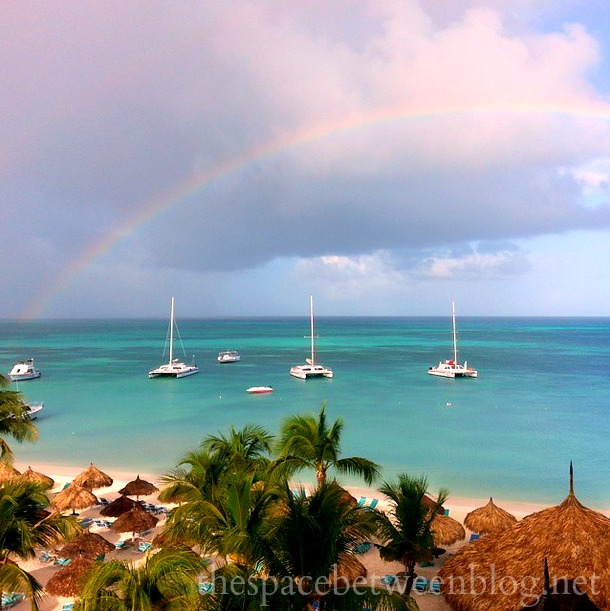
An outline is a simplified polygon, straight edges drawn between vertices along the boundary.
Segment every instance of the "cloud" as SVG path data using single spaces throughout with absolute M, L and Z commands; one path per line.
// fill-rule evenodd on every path
M 6 34 L 0 42 L 4 65 L 0 85 L 7 94 L 0 120 L 0 198 L 37 219 L 31 224 L 18 216 L 8 218 L 7 261 L 22 276 L 21 244 L 34 244 L 41 278 L 58 278 L 115 231 L 134 227 L 117 250 L 137 253 L 133 279 L 145 294 L 150 271 L 162 268 L 192 275 L 237 273 L 264 268 L 276 261 L 299 261 L 299 274 L 311 268 L 349 286 L 365 276 L 385 287 L 459 275 L 501 278 L 528 268 L 526 250 L 483 252 L 479 244 L 502 244 L 580 229 L 609 228 L 605 155 L 610 146 L 610 105 L 589 78 L 601 61 L 601 45 L 583 25 L 572 21 L 553 28 L 538 27 L 544 10 L 552 11 L 552 3 L 487 1 L 484 7 L 474 2 L 363 1 L 315 5 L 294 1 L 278 3 L 231 1 L 173 5 L 160 2 L 109 2 L 89 7 L 73 1 L 52 8 L 26 2 L 0 8 Z M 411 269 L 402 269 L 407 251 Z

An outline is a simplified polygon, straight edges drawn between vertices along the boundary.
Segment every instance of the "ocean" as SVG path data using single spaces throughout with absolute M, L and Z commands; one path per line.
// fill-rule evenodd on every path
M 367 457 L 382 465 L 384 480 L 401 472 L 428 476 L 431 494 L 443 486 L 456 496 L 558 504 L 568 493 L 569 465 L 574 462 L 576 496 L 587 506 L 610 509 L 610 318 L 457 318 L 460 358 L 479 371 L 478 379 L 449 380 L 426 375 L 428 367 L 452 356 L 451 318 L 316 318 L 319 360 L 334 370 L 334 379 L 297 380 L 287 373 L 292 365 L 304 362 L 309 350 L 308 318 L 178 320 L 179 330 L 189 361 L 193 353 L 201 373 L 184 379 L 147 379 L 148 370 L 162 363 L 167 320 L 0 321 L 0 370 L 6 374 L 17 360 L 32 357 L 43 378 L 18 384 L 27 401 L 44 400 L 45 406 L 38 419 L 39 441 L 20 444 L 8 439 L 19 463 L 83 467 L 92 462 L 103 470 L 163 474 L 173 469 L 185 451 L 195 448 L 205 436 L 254 422 L 277 434 L 284 418 L 295 413 L 317 413 L 325 402 L 329 419 L 343 418 L 342 455 Z M 220 365 L 215 361 L 219 350 L 237 349 L 243 358 L 240 363 Z M 246 387 L 273 385 L 272 395 L 247 395 Z M 301 477 L 313 480 L 313 473 Z

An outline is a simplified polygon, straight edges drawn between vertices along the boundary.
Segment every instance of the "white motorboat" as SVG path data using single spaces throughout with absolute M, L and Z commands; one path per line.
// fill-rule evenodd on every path
M 469 367 L 466 360 L 462 365 L 458 361 L 457 338 L 455 315 L 455 306 L 452 300 L 453 343 L 453 358 L 448 360 L 441 361 L 436 367 L 430 367 L 426 373 L 439 377 L 452 378 L 478 378 L 478 371 Z
M 44 407 L 44 402 L 38 402 L 34 403 L 28 403 L 26 404 L 28 408 L 27 415 L 32 420 L 36 419 L 38 414 Z
M 41 372 L 35 369 L 33 357 L 29 359 L 18 361 L 11 370 L 8 375 L 12 381 L 22 381 L 34 379 L 41 377 Z
M 333 371 L 329 368 L 324 366 L 316 361 L 316 353 L 314 325 L 313 297 L 310 295 L 310 323 L 311 357 L 306 359 L 306 364 L 293 366 L 290 370 L 290 375 L 300 379 L 307 379 L 311 377 L 318 377 L 333 378 Z
M 267 394 L 273 392 L 273 387 L 267 386 L 255 386 L 247 389 L 246 392 L 252 394 Z
M 194 362 L 194 356 L 192 364 L 188 365 L 173 356 L 174 329 L 180 340 L 180 338 L 174 318 L 174 298 L 172 297 L 171 301 L 170 320 L 168 334 L 169 350 L 169 361 L 155 369 L 149 371 L 148 378 L 166 377 L 183 378 L 198 373 L 199 369 Z
M 219 353 L 217 359 L 219 363 L 230 363 L 239 362 L 241 358 L 239 353 L 234 350 L 226 350 L 228 351 L 223 351 Z

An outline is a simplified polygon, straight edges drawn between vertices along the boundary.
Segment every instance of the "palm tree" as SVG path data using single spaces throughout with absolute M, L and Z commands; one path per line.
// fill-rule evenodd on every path
M 172 512 L 165 527 L 164 535 L 169 542 L 185 543 L 189 545 L 197 545 L 207 553 L 213 553 L 246 568 L 252 568 L 258 559 L 255 551 L 261 530 L 267 519 L 278 495 L 276 490 L 265 481 L 257 480 L 253 473 L 234 473 L 225 482 L 224 493 L 211 498 L 202 498 L 186 502 Z
M 306 467 L 315 469 L 317 480 L 319 487 L 326 482 L 328 469 L 332 467 L 341 473 L 357 475 L 363 478 L 367 485 L 371 485 L 379 475 L 379 465 L 367 459 L 359 457 L 339 458 L 340 452 L 340 439 L 343 428 L 343 419 L 337 419 L 332 425 L 328 425 L 325 412 L 326 403 L 324 403 L 317 418 L 312 415 L 301 416 L 295 415 L 288 418 L 283 424 L 280 438 L 277 449 L 278 459 L 277 464 L 289 474 Z
M 27 560 L 35 557 L 37 546 L 48 547 L 80 534 L 81 529 L 73 517 L 48 512 L 43 509 L 48 505 L 48 500 L 41 485 L 25 481 L 9 481 L 0 486 L 0 591 L 24 591 L 31 600 L 32 609 L 37 609 L 42 589 L 34 577 L 22 569 L 13 561 L 12 557 Z
M 191 551 L 182 549 L 164 549 L 147 557 L 144 563 L 138 566 L 122 561 L 113 561 L 97 566 L 85 584 L 76 608 L 82 611 L 190 611 L 199 607 L 199 597 L 197 585 L 199 575 L 204 571 L 205 567 L 203 560 Z
M 0 460 L 12 464 L 14 454 L 3 437 L 8 435 L 14 438 L 17 442 L 30 441 L 35 441 L 38 436 L 37 428 L 27 414 L 28 407 L 24 402 L 20 392 L 8 390 L 11 381 L 0 373 Z
M 392 610 L 413 608 L 413 601 L 397 592 L 366 586 L 363 581 L 356 584 L 336 581 L 336 588 L 328 581 L 358 564 L 354 550 L 354 545 L 375 536 L 376 526 L 373 514 L 345 501 L 343 489 L 334 482 L 321 484 L 310 497 L 293 495 L 286 484 L 281 508 L 267 521 L 267 529 L 259 543 L 257 553 L 263 560 L 263 569 L 261 577 L 261 588 L 270 581 L 287 586 L 270 596 L 270 608 L 281 610 L 307 610 L 316 602 L 319 608 L 328 611 L 335 609 L 359 611 L 363 608 Z
M 426 477 L 415 478 L 405 474 L 400 474 L 395 482 L 384 482 L 379 491 L 390 499 L 391 508 L 389 512 L 374 514 L 379 530 L 379 534 L 382 544 L 378 545 L 381 558 L 388 561 L 397 561 L 403 563 L 407 577 L 406 594 L 410 593 L 415 575 L 415 566 L 417 562 L 431 557 L 434 547 L 433 536 L 431 530 L 432 521 L 438 510 L 447 499 L 448 493 L 446 489 L 440 489 L 436 502 L 427 507 L 424 500 L 428 484 Z
M 273 436 L 261 426 L 253 424 L 249 424 L 240 430 L 235 430 L 232 426 L 227 437 L 220 433 L 216 436 L 212 435 L 206 437 L 201 444 L 202 449 L 209 451 L 212 455 L 216 455 L 225 459 L 228 470 L 238 470 L 249 469 L 266 465 L 271 451 Z

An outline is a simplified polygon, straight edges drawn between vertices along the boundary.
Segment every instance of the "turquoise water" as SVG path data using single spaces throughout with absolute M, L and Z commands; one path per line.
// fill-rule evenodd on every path
M 448 380 L 426 375 L 428 367 L 451 355 L 451 321 L 447 318 L 321 318 L 317 320 L 319 359 L 334 370 L 334 379 L 297 380 L 288 375 L 290 366 L 302 362 L 308 353 L 308 318 L 178 321 L 188 355 L 195 353 L 201 374 L 180 380 L 147 379 L 147 371 L 165 361 L 162 355 L 167 324 L 166 320 L 0 322 L 0 371 L 8 372 L 16 360 L 33 356 L 44 377 L 18 385 L 28 401 L 44 400 L 45 408 L 37 421 L 41 438 L 34 444 L 13 444 L 18 461 L 85 467 L 92 461 L 101 468 L 137 472 L 168 472 L 186 449 L 195 447 L 205 435 L 256 422 L 277 433 L 283 418 L 294 413 L 317 412 L 325 400 L 330 418 L 344 417 L 343 455 L 363 455 L 382 464 L 385 478 L 402 471 L 429 476 L 432 491 L 443 485 L 455 496 L 493 497 L 536 502 L 560 502 L 567 492 L 569 461 L 574 461 L 577 496 L 588 506 L 610 508 L 610 319 L 459 318 L 458 322 L 460 355 L 480 372 L 477 380 Z M 219 350 L 236 349 L 243 355 L 241 363 L 221 365 L 215 361 Z M 273 395 L 246 395 L 246 387 L 271 384 Z

